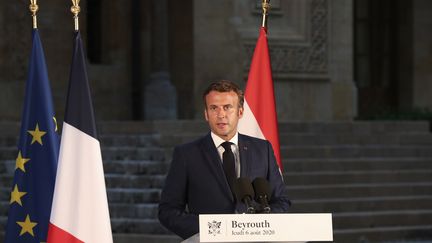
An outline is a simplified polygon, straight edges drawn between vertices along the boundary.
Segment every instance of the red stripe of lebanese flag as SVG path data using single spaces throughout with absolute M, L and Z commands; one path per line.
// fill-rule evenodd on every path
M 258 39 L 251 63 L 248 79 L 245 91 L 245 100 L 243 117 L 239 122 L 239 132 L 243 134 L 268 140 L 272 145 L 280 171 L 283 171 L 283 166 L 281 160 L 277 116 L 275 102 L 274 89 L 270 59 L 267 38 L 267 28 L 261 27 Z

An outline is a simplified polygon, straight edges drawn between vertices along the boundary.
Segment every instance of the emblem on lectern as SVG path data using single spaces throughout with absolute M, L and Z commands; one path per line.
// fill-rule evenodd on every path
M 220 222 L 213 220 L 212 222 L 208 222 L 208 229 L 209 227 L 208 233 L 209 235 L 213 235 L 216 236 L 217 234 L 221 234 L 221 222 L 219 221 Z

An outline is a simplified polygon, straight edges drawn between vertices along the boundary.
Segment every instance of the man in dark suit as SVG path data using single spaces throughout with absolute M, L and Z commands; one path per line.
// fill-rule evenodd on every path
M 159 221 L 167 228 L 176 234 L 185 239 L 199 232 L 198 214 L 213 214 L 244 213 L 246 208 L 243 203 L 237 201 L 233 195 L 232 189 L 232 179 L 229 174 L 235 177 L 245 177 L 253 180 L 258 177 L 266 178 L 270 183 L 272 192 L 270 206 L 274 213 L 287 212 L 290 202 L 286 196 L 284 183 L 275 159 L 273 149 L 268 141 L 243 135 L 237 132 L 238 121 L 243 115 L 243 93 L 235 83 L 223 80 L 211 84 L 203 94 L 205 108 L 204 112 L 205 118 L 209 125 L 211 132 L 205 136 L 190 143 L 178 146 L 174 149 L 173 158 L 163 189 L 159 206 Z M 225 150 L 231 150 L 233 155 L 232 173 L 225 166 Z

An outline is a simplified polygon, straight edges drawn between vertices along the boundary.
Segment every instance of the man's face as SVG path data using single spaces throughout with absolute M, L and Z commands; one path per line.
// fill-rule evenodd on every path
M 222 92 L 212 91 L 204 98 L 206 99 L 205 118 L 209 124 L 211 131 L 226 141 L 230 140 L 236 133 L 237 131 L 238 120 L 243 116 L 243 108 L 239 108 L 239 100 L 237 95 L 234 91 L 226 92 Z

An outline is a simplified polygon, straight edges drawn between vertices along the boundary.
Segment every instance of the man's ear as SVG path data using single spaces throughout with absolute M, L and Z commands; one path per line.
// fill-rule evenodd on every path
M 242 118 L 244 112 L 244 108 L 242 107 L 240 107 L 238 111 L 239 118 Z
M 207 122 L 209 120 L 208 117 L 207 109 L 204 109 L 204 116 Z

